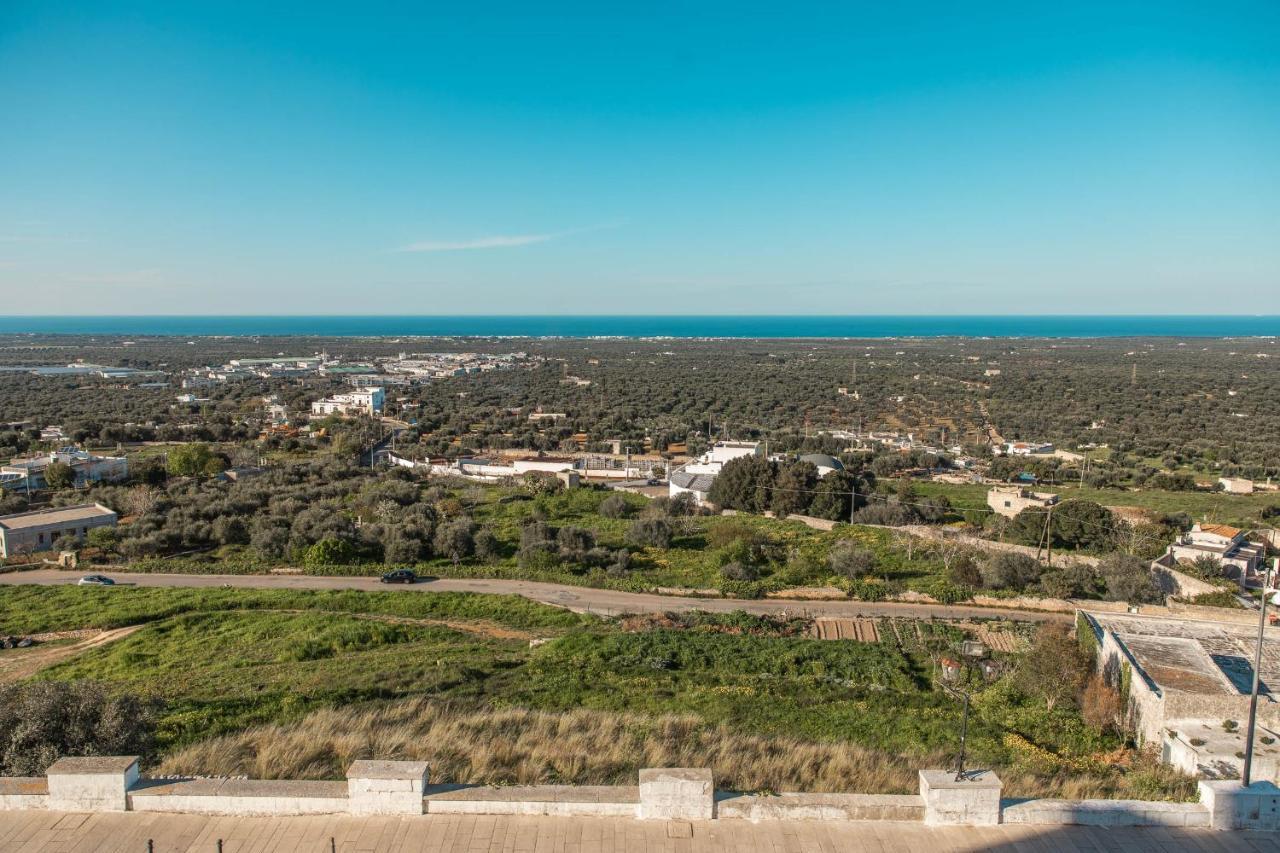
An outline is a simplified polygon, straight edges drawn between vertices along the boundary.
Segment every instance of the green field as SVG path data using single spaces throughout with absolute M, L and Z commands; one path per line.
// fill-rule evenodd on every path
M 656 739 L 665 719 L 684 718 L 700 751 L 692 757 L 714 765 L 726 785 L 908 785 L 911 765 L 941 761 L 956 748 L 959 705 L 933 686 L 934 658 L 955 646 L 964 633 L 944 623 L 882 623 L 880 642 L 819 641 L 805 636 L 804 625 L 735 614 L 690 616 L 647 623 L 604 621 L 514 599 L 478 595 L 15 587 L 0 598 L 0 622 L 10 631 L 63 630 L 91 626 L 143 625 L 129 636 L 46 669 L 38 679 L 99 681 L 114 689 L 159 699 L 156 760 L 211 746 L 201 772 L 221 772 L 219 738 L 253 738 L 254 726 L 280 726 L 305 740 L 308 715 L 326 713 L 338 740 L 344 727 L 331 716 L 347 714 L 377 742 L 377 715 L 410 700 L 446 703 L 432 708 L 469 719 L 476 750 L 496 736 L 494 714 L 592 715 L 601 727 L 628 720 Z M 1103 758 L 1122 746 L 1117 737 L 1089 728 L 1069 702 L 1049 710 L 1041 699 L 1020 695 L 1006 678 L 986 685 L 979 678 L 969 747 L 974 759 L 1003 769 L 1018 791 L 1184 796 L 1185 784 L 1148 771 L 1120 773 Z M 602 765 L 568 753 L 538 778 L 582 782 L 625 782 L 645 760 L 643 754 L 619 755 Z M 847 773 L 835 782 L 799 758 L 806 751 L 861 750 L 871 767 L 891 760 L 901 771 L 891 783 Z M 333 775 L 341 772 L 335 749 L 320 744 L 306 758 L 257 755 L 251 769 L 262 775 Z M 781 757 L 775 770 L 751 769 L 723 754 L 727 737 L 793 742 L 796 759 Z M 511 772 L 473 763 L 456 772 L 512 782 Z M 1011 672 L 1017 656 L 1003 656 Z

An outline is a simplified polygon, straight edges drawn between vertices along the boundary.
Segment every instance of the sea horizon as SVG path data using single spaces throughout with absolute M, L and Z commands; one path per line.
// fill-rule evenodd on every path
M 972 337 L 977 338 L 1273 337 L 1280 334 L 1280 315 L 619 315 L 189 315 L 0 315 L 0 334 L 234 337 L 420 337 L 519 338 L 840 339 Z

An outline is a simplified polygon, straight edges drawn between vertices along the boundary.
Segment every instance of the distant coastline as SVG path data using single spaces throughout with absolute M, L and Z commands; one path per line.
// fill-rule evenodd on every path
M 472 316 L 152 316 L 0 316 L 0 334 L 40 334 L 158 336 L 474 337 L 759 338 L 826 338 L 985 337 L 1032 338 L 1201 337 L 1255 337 L 1280 335 L 1280 316 L 1135 315 L 1131 316 L 983 316 L 979 315 L 747 316 L 681 315 L 669 316 Z

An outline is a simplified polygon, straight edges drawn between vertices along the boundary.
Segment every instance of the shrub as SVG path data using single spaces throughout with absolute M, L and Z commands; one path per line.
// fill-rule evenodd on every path
M 631 504 L 621 495 L 615 494 L 605 498 L 600 504 L 598 511 L 604 518 L 616 519 L 628 517 L 631 513 Z
M 664 519 L 658 518 L 648 518 L 635 521 L 628 530 L 627 538 L 630 543 L 638 547 L 649 547 L 665 549 L 670 546 L 672 538 L 672 529 L 670 523 Z
M 907 508 L 898 504 L 874 503 L 863 507 L 854 513 L 853 522 L 858 524 L 888 526 L 903 526 L 913 523 L 916 519 L 912 512 Z
M 1006 589 L 1021 591 L 1039 579 L 1042 567 L 1034 558 L 1018 552 L 997 552 L 988 556 L 981 566 L 980 571 L 984 586 L 993 589 Z
M 0 687 L 0 776 L 41 776 L 47 767 L 62 756 L 76 756 L 146 754 L 151 750 L 154 717 L 158 704 L 130 694 L 111 695 L 100 685 L 86 681 L 54 682 L 40 681 Z
M 739 562 L 729 562 L 722 566 L 720 570 L 723 578 L 732 581 L 753 581 L 758 579 L 759 574 L 756 568 L 748 564 L 744 564 Z
M 521 568 L 537 570 L 547 570 L 552 569 L 560 565 L 560 551 L 553 542 L 541 541 L 523 545 L 517 553 L 517 562 Z
M 463 559 L 472 555 L 475 549 L 473 536 L 476 524 L 469 518 L 464 517 L 455 519 L 441 526 L 437 531 L 433 545 L 436 554 L 451 559 L 455 566 Z
M 1081 647 L 1073 632 L 1061 626 L 1047 624 L 1041 627 L 1031 648 L 1019 661 L 1013 675 L 1013 685 L 1025 695 L 1042 698 L 1050 712 L 1059 703 L 1067 704 L 1075 701 L 1092 669 L 1093 661 Z
M 952 562 L 948 570 L 948 581 L 957 586 L 971 588 L 976 588 L 982 586 L 982 576 L 977 563 L 972 555 L 965 553 L 957 556 Z
M 1103 732 L 1120 731 L 1123 724 L 1123 709 L 1119 692 L 1107 684 L 1100 674 L 1095 673 L 1089 679 L 1081 696 L 1080 703 L 1082 716 L 1086 723 Z
M 877 560 L 875 552 L 859 547 L 856 543 L 849 541 L 843 541 L 834 545 L 830 550 L 828 556 L 828 563 L 832 572 L 840 576 L 852 579 L 860 578 L 873 573 L 877 567 Z
M 584 528 L 573 526 L 566 526 L 559 529 L 556 539 L 563 557 L 567 559 L 580 559 L 595 546 L 595 538 L 591 531 Z
M 303 560 L 304 564 L 308 567 L 315 568 L 330 565 L 344 565 L 350 563 L 355 557 L 354 549 L 350 542 L 344 539 L 330 538 L 325 538 L 306 549 Z
M 1040 578 L 1040 586 L 1045 595 L 1058 598 L 1077 598 L 1095 594 L 1096 576 L 1092 568 L 1083 564 L 1072 563 L 1073 564 L 1047 572 Z
M 501 546 L 495 534 L 488 527 L 483 527 L 476 532 L 474 539 L 474 552 L 476 557 L 481 560 L 487 562 L 493 561 L 501 556 Z
M 1163 599 L 1162 592 L 1147 563 L 1139 558 L 1124 554 L 1111 554 L 1101 561 L 1098 570 L 1106 585 L 1105 599 L 1115 601 L 1123 601 L 1131 603 L 1160 603 Z

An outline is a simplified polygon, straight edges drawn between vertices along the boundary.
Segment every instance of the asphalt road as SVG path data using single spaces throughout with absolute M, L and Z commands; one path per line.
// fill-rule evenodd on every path
M 1073 617 L 1069 614 L 957 605 L 953 606 L 850 601 L 747 600 L 668 596 L 505 579 L 435 579 L 412 585 L 380 584 L 377 578 L 292 575 L 216 575 L 107 573 L 119 583 L 147 587 L 231 587 L 261 589 L 342 589 L 396 591 L 461 592 L 518 595 L 537 602 L 600 615 L 697 610 L 724 612 L 741 610 L 756 614 L 786 614 L 808 616 L 866 617 L 889 616 L 956 619 L 1001 617 L 1038 622 L 1048 621 L 1071 622 Z M 39 585 L 74 584 L 83 573 L 48 569 L 0 574 L 0 585 L 35 584 Z

